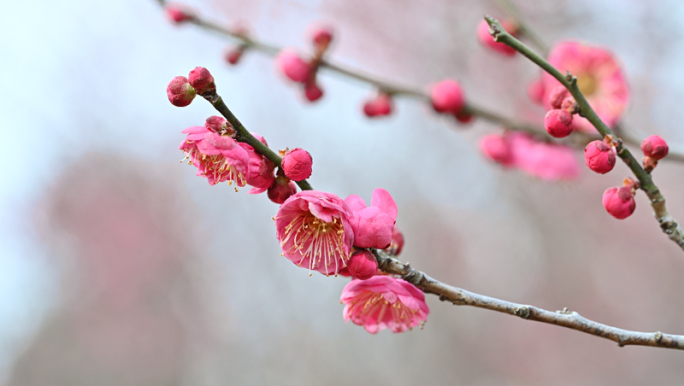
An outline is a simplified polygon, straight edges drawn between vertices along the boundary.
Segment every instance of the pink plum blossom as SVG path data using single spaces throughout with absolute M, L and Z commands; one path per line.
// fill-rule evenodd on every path
M 559 109 L 552 109 L 547 112 L 544 122 L 546 131 L 553 137 L 558 138 L 564 138 L 571 134 L 573 130 L 573 118 L 572 114 L 565 110 Z
M 241 45 L 236 46 L 227 48 L 224 52 L 224 57 L 227 63 L 234 65 L 238 63 L 242 56 L 245 50 L 245 46 Z
M 292 49 L 282 49 L 276 58 L 276 64 L 279 70 L 290 79 L 295 82 L 302 83 L 306 82 L 309 78 L 311 71 L 311 66 Z
M 369 117 L 377 117 L 386 116 L 390 114 L 392 110 L 392 99 L 388 94 L 381 93 L 376 97 L 369 100 L 364 103 L 363 108 L 364 114 Z
M 577 178 L 580 173 L 580 169 L 572 149 L 566 146 L 537 141 L 529 133 L 515 132 L 505 132 L 500 138 L 490 137 L 481 145 L 481 149 L 486 156 L 506 166 L 516 168 L 543 179 L 552 181 L 561 180 L 569 180 Z
M 313 102 L 319 99 L 323 96 L 323 91 L 314 79 L 305 83 L 304 86 L 304 96 L 309 102 Z
M 602 141 L 596 140 L 589 143 L 585 148 L 585 162 L 590 169 L 595 172 L 600 174 L 604 174 L 612 170 L 616 162 L 616 151 L 614 147 L 608 145 Z
M 191 85 L 195 89 L 197 93 L 201 95 L 209 91 L 215 90 L 215 86 L 214 79 L 210 72 L 206 68 L 202 67 L 197 67 L 191 71 L 188 78 Z
M 397 256 L 401 253 L 404 245 L 404 237 L 402 233 L 396 225 L 393 226 L 391 242 L 389 247 L 385 249 L 385 250 L 392 255 Z
M 282 204 L 289 198 L 297 192 L 296 184 L 288 178 L 283 175 L 277 175 L 272 183 L 267 190 L 267 195 L 269 199 L 273 202 L 278 204 Z M 250 190 L 250 194 L 257 194 L 263 192 L 263 190 L 255 187 L 254 189 Z
M 355 279 L 366 280 L 372 277 L 377 273 L 378 265 L 376 258 L 370 251 L 364 249 L 362 250 L 358 250 L 353 253 L 350 258 L 347 267 L 349 274 Z
M 425 323 L 430 311 L 425 299 L 423 292 L 413 285 L 401 279 L 383 275 L 377 275 L 365 280 L 353 280 L 344 287 L 341 297 L 341 302 L 345 304 L 343 313 L 345 321 L 351 320 L 355 324 L 363 326 L 369 333 L 374 334 L 387 328 L 396 333 L 404 332 Z
M 568 71 L 577 77 L 577 84 L 589 103 L 603 121 L 609 126 L 614 126 L 620 118 L 629 100 L 630 93 L 626 78 L 617 60 L 608 50 L 574 41 L 566 41 L 555 45 L 551 50 L 548 60 L 551 64 L 563 73 Z M 560 85 L 558 81 L 546 72 L 542 76 L 542 81 L 545 97 L 542 99 L 546 105 L 547 109 L 551 108 L 548 98 L 553 89 Z M 593 126 L 584 118 L 577 116 L 573 123 L 575 129 L 585 132 L 595 132 Z
M 305 150 L 300 148 L 296 148 L 289 151 L 282 157 L 282 168 L 285 175 L 292 180 L 297 181 L 301 181 L 310 177 L 312 172 L 312 163 L 313 163 L 311 155 Z
M 636 204 L 631 191 L 631 186 L 625 186 L 621 187 L 614 187 L 607 189 L 604 193 L 602 200 L 603 205 L 607 212 L 617 219 L 624 219 L 630 216 L 634 212 Z
M 483 19 L 478 25 L 477 30 L 477 35 L 478 41 L 486 47 L 505 56 L 514 56 L 516 52 L 515 49 L 500 42 L 496 42 L 489 32 L 490 28 L 488 23 Z M 503 22 L 502 25 L 506 31 L 515 37 L 517 28 L 510 22 Z
M 281 206 L 275 218 L 277 237 L 280 242 L 284 256 L 299 266 L 314 270 L 326 275 L 336 274 L 347 265 L 354 241 L 354 233 L 350 223 L 352 211 L 342 199 L 331 193 L 311 190 L 296 193 L 286 200 Z
M 239 143 L 247 152 L 249 156 L 249 171 L 246 182 L 246 183 L 254 188 L 249 191 L 250 194 L 257 194 L 262 193 L 274 184 L 275 178 L 274 171 L 275 167 L 274 163 L 255 151 L 253 147 L 245 143 Z M 256 133 L 250 133 L 261 142 L 268 146 L 266 140 Z M 278 203 L 282 203 L 288 196 Z
M 182 150 L 189 162 L 198 168 L 197 175 L 207 178 L 210 185 L 225 181 L 234 182 L 240 187 L 245 186 L 249 168 L 249 156 L 246 150 L 232 138 L 214 133 L 204 126 L 195 126 L 181 131 L 188 135 L 178 148 Z
M 371 200 L 371 205 L 367 207 L 365 201 L 357 195 L 350 195 L 344 200 L 354 214 L 350 220 L 355 237 L 353 245 L 363 248 L 377 248 L 382 249 L 386 248 L 391 244 L 392 238 L 392 232 L 397 216 L 397 206 L 390 194 L 384 189 L 379 188 L 374 190 Z

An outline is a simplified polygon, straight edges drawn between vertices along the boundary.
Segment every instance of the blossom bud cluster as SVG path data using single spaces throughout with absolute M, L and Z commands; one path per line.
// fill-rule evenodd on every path
M 310 28 L 310 36 L 311 42 L 314 47 L 314 53 L 310 59 L 306 59 L 299 55 L 295 50 L 287 48 L 280 51 L 276 58 L 276 65 L 278 70 L 284 75 L 292 81 L 297 83 L 302 86 L 304 96 L 309 102 L 313 102 L 319 99 L 323 96 L 323 92 L 316 79 L 317 71 L 325 53 L 328 49 L 333 38 L 333 33 L 332 29 L 326 26 L 315 26 Z
M 201 67 L 197 67 L 190 72 L 188 77 L 178 76 L 171 80 L 167 87 L 167 96 L 169 100 L 174 106 L 181 107 L 188 106 L 194 99 L 197 94 L 202 95 L 215 93 L 215 86 L 214 79 L 210 72 L 205 68 Z
M 546 130 L 552 137 L 559 138 L 566 137 L 572 133 L 573 129 L 573 116 L 576 112 L 575 101 L 565 87 L 559 86 L 552 90 L 549 96 L 549 103 L 552 109 L 548 111 L 545 117 L 544 122 Z

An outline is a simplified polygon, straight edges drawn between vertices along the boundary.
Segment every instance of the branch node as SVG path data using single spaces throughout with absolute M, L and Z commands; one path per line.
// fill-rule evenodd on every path
M 656 342 L 656 343 L 660 344 L 661 340 L 662 340 L 663 334 L 659 331 L 658 331 L 654 334 L 654 338 Z
M 524 319 L 528 319 L 530 317 L 531 311 L 529 306 L 522 306 L 520 307 L 515 307 L 514 310 L 514 314 Z

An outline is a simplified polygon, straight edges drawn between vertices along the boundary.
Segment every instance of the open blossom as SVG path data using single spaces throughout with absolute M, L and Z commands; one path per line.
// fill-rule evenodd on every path
M 615 57 L 608 51 L 602 48 L 587 45 L 574 41 L 566 41 L 555 45 L 550 52 L 548 60 L 551 64 L 563 73 L 570 71 L 577 79 L 577 84 L 589 103 L 599 116 L 607 125 L 612 127 L 617 123 L 629 100 L 629 88 L 623 72 Z M 547 73 L 543 73 L 542 81 L 544 96 L 542 100 L 549 109 L 549 95 L 555 87 L 559 86 L 559 82 Z M 584 118 L 578 116 L 574 119 L 573 124 L 576 130 L 587 132 L 595 131 L 592 125 Z
M 352 213 L 348 206 L 342 199 L 331 193 L 310 190 L 296 193 L 283 203 L 275 217 L 276 233 L 285 257 L 299 266 L 314 270 L 326 275 L 336 274 L 347 264 L 352 248 L 354 240 L 354 233 L 350 224 Z
M 353 215 L 350 221 L 355 236 L 354 245 L 363 248 L 375 248 L 384 249 L 391 245 L 392 237 L 392 232 L 397 216 L 397 206 L 390 194 L 384 189 L 379 188 L 374 190 L 371 200 L 371 205 L 367 207 L 365 201 L 357 195 L 351 195 L 346 198 L 345 201 L 351 210 Z
M 346 322 L 350 320 L 355 324 L 363 326 L 369 333 L 374 334 L 384 329 L 389 329 L 395 333 L 403 332 L 425 323 L 430 311 L 422 291 L 406 281 L 389 276 L 377 275 L 365 280 L 353 280 L 344 287 L 341 297 L 341 302 L 345 304 L 343 314 Z
M 519 132 L 506 132 L 500 138 L 492 137 L 480 147 L 487 157 L 506 166 L 516 168 L 543 179 L 552 181 L 561 180 L 569 180 L 577 178 L 581 172 L 573 150 L 566 146 L 537 141 L 530 134 Z
M 224 181 L 235 182 L 240 187 L 245 186 L 249 163 L 248 152 L 229 136 L 222 136 L 210 131 L 206 126 L 195 126 L 181 131 L 188 135 L 178 148 L 182 150 L 189 162 L 198 168 L 197 175 L 207 178 L 211 186 Z

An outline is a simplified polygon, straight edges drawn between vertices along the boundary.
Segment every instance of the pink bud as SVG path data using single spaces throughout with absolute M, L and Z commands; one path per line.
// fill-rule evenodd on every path
M 389 253 L 397 257 L 401 252 L 403 248 L 404 244 L 404 239 L 403 235 L 399 229 L 395 224 L 392 230 L 392 234 L 390 246 L 385 250 Z
M 305 96 L 308 101 L 313 102 L 319 99 L 323 96 L 323 91 L 314 80 L 311 82 L 307 82 L 304 87 L 304 92 Z
M 193 19 L 194 17 L 193 13 L 189 10 L 180 5 L 171 4 L 167 4 L 164 10 L 167 17 L 170 21 L 177 24 Z
M 660 137 L 656 135 L 652 135 L 643 140 L 641 145 L 641 149 L 644 155 L 659 161 L 661 159 L 668 155 L 669 149 L 667 143 Z
M 599 140 L 596 140 L 589 143 L 585 148 L 585 161 L 588 167 L 593 171 L 597 173 L 604 174 L 612 170 L 616 162 L 616 149 Z
M 371 117 L 381 116 L 385 116 L 390 114 L 392 110 L 392 100 L 390 96 L 385 94 L 381 93 L 374 99 L 368 101 L 364 104 L 363 109 L 366 116 Z
M 238 63 L 243 54 L 245 50 L 245 46 L 240 45 L 239 46 L 227 48 L 224 54 L 224 58 L 229 64 L 234 65 Z
M 228 129 L 228 125 L 226 119 L 222 117 L 218 116 L 211 116 L 205 120 L 205 127 L 214 132 L 220 135 L 224 131 Z
M 189 105 L 195 97 L 196 93 L 195 89 L 191 86 L 187 78 L 181 76 L 177 76 L 168 84 L 167 89 L 167 95 L 170 102 L 175 106 L 179 107 L 183 107 Z
M 435 111 L 444 113 L 445 112 L 457 113 L 464 107 L 465 103 L 463 92 L 459 83 L 453 80 L 448 79 L 440 82 L 433 86 L 431 93 L 431 101 Z
M 209 91 L 215 90 L 214 78 L 206 68 L 201 67 L 197 67 L 191 71 L 188 78 L 190 83 L 195 89 L 197 93 L 201 95 Z
M 347 265 L 348 271 L 353 278 L 361 280 L 366 280 L 372 277 L 377 273 L 378 265 L 377 261 L 374 255 L 367 250 L 357 250 L 351 256 Z
M 545 128 L 550 135 L 556 138 L 562 138 L 571 134 L 573 130 L 573 119 L 572 114 L 565 110 L 554 109 L 548 111 L 545 117 Z
M 329 45 L 333 37 L 333 30 L 328 26 L 320 25 L 312 27 L 310 34 L 313 43 L 319 47 L 325 48 Z
M 527 91 L 528 96 L 531 101 L 538 104 L 543 104 L 543 99 L 545 92 L 544 84 L 542 79 L 539 79 L 529 84 Z
M 551 106 L 555 109 L 560 109 L 563 103 L 566 98 L 570 97 L 568 90 L 562 86 L 558 86 L 553 89 L 549 95 L 549 102 Z
M 510 145 L 503 135 L 490 134 L 483 137 L 480 142 L 480 149 L 486 157 L 496 162 L 505 166 L 509 166 L 513 164 L 513 154 Z
M 607 189 L 604 193 L 602 201 L 605 208 L 611 215 L 618 219 L 624 219 L 630 216 L 634 212 L 636 204 L 631 192 L 631 187 L 627 186 L 621 187 L 614 187 Z
M 488 24 L 484 19 L 478 24 L 477 31 L 477 37 L 480 43 L 496 52 L 500 53 L 507 56 L 515 56 L 516 50 L 502 43 L 494 41 L 494 39 L 489 32 L 490 28 Z M 511 28 L 510 23 L 505 23 L 504 21 L 503 25 L 504 29 L 510 32 L 514 28 Z
M 465 113 L 463 112 L 459 112 L 461 113 L 454 114 L 454 115 L 456 119 L 459 123 L 466 124 L 472 122 L 474 118 L 474 115 Z
M 267 194 L 270 200 L 275 203 L 280 204 L 284 203 L 288 198 L 297 192 L 296 186 L 294 182 L 290 181 L 286 176 L 278 175 L 275 179 L 273 183 L 268 189 Z
M 307 178 L 309 178 L 312 172 L 312 156 L 305 150 L 300 148 L 296 148 L 290 151 L 282 158 L 282 167 L 283 171 L 287 177 L 295 181 L 301 181 Z
M 301 83 L 306 82 L 309 77 L 311 69 L 311 66 L 305 61 L 294 51 L 290 49 L 283 49 L 276 58 L 276 65 L 280 71 L 293 81 Z

